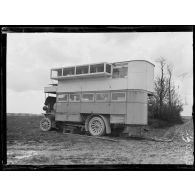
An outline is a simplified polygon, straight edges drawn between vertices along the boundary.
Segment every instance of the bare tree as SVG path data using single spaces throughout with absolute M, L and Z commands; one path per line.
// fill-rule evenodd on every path
M 161 75 L 160 77 L 157 77 L 157 82 L 155 84 L 157 95 L 159 98 L 159 115 L 161 118 L 162 114 L 162 110 L 165 97 L 167 89 L 166 88 L 166 79 L 164 71 L 166 63 L 166 59 L 162 57 L 160 57 L 160 58 L 156 60 L 156 61 L 160 63 Z
M 151 106 L 150 105 L 150 109 L 152 112 L 151 116 L 154 116 L 154 118 L 175 122 L 180 122 L 181 118 L 180 114 L 183 109 L 183 106 L 181 100 L 172 80 L 173 78 L 173 66 L 168 64 L 165 58 L 161 57 L 157 61 L 160 65 L 160 75 L 157 76 L 155 80 L 155 85 L 154 94 L 153 98 L 150 98 L 149 102 Z
M 172 75 L 173 67 L 172 65 L 167 65 L 168 79 L 168 87 L 167 85 L 168 91 L 168 99 L 169 107 L 171 110 L 172 102 L 172 94 L 171 94 L 173 89 L 172 88 L 171 83 L 172 79 Z

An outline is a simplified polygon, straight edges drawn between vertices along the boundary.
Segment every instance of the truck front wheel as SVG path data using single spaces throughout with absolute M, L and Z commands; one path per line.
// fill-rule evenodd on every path
M 45 117 L 41 119 L 43 120 L 40 121 L 40 129 L 43 131 L 47 131 L 51 130 L 52 126 L 52 123 L 50 119 Z

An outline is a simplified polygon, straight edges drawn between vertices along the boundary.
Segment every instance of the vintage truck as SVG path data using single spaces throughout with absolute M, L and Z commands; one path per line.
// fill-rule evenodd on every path
M 147 125 L 148 119 L 148 98 L 153 92 L 154 68 L 154 64 L 144 60 L 132 60 L 130 61 L 126 61 L 110 63 L 105 62 L 101 63 L 87 64 L 75 66 L 55 68 L 51 69 L 50 78 L 56 82 L 55 84 L 44 88 L 44 91 L 47 95 L 43 109 L 45 111 L 43 119 L 40 122 L 40 128 L 44 131 L 48 131 L 53 127 L 61 127 L 68 124 L 76 125 L 82 127 L 92 135 L 95 136 L 101 136 L 105 134 L 110 134 L 112 130 L 112 125 L 117 124 L 124 127 L 137 126 L 142 126 Z

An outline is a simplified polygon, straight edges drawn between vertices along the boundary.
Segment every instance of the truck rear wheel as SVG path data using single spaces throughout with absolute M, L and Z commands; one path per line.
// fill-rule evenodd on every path
M 52 126 L 52 123 L 50 119 L 45 117 L 41 119 L 43 120 L 40 121 L 40 129 L 43 131 L 47 131 L 51 130 Z
M 98 116 L 94 116 L 89 120 L 88 125 L 88 129 L 90 134 L 94 136 L 101 136 L 105 134 L 106 129 L 105 124 L 102 118 Z

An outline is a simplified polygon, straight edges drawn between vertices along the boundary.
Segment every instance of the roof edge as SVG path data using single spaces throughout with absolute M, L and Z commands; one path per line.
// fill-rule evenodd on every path
M 143 61 L 149 63 L 155 67 L 156 66 L 152 63 L 146 60 L 129 60 L 127 61 L 123 61 L 117 62 L 113 62 L 110 64 L 117 63 L 121 63 L 128 62 L 139 61 Z
M 154 67 L 156 66 L 152 63 L 146 60 L 129 60 L 127 61 L 113 62 L 108 63 L 110 62 L 104 62 L 94 63 L 90 63 L 81 65 L 67 66 L 61 67 L 51 68 L 51 70 L 55 70 L 65 68 L 70 68 L 84 66 L 89 65 L 93 65 L 102 63 L 106 63 L 110 64 L 119 63 L 131 62 L 136 61 L 143 61 L 148 63 L 154 66 Z

